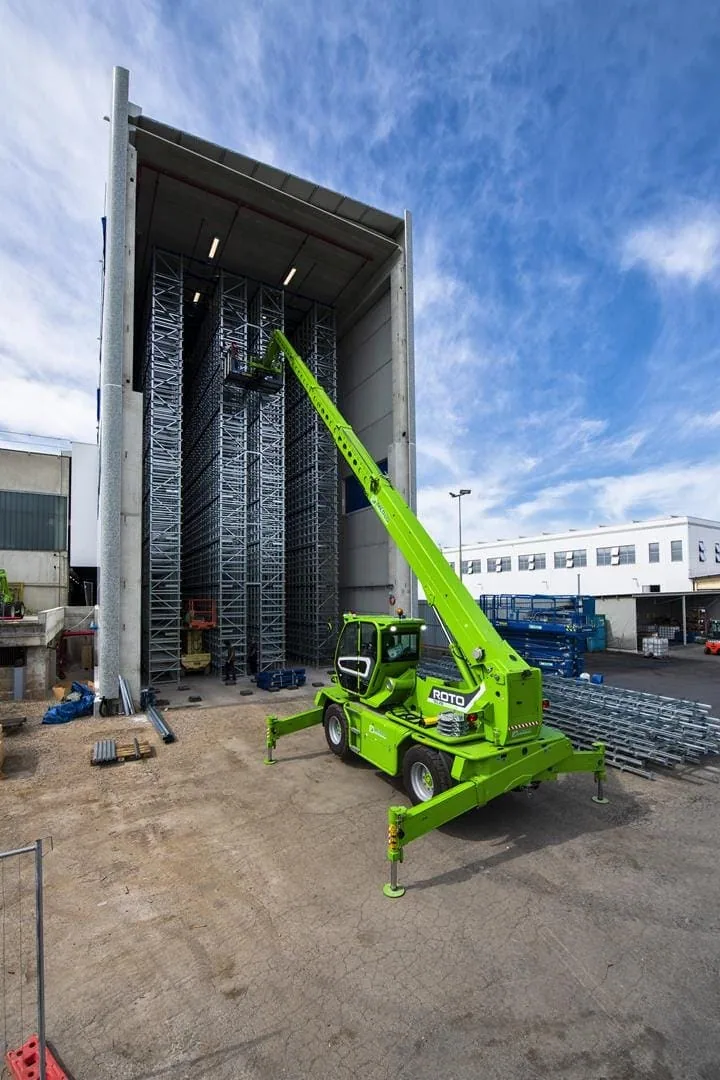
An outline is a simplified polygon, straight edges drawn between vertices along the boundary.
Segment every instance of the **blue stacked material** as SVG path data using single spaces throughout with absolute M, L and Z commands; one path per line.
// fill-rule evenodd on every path
M 286 668 L 259 672 L 256 677 L 256 684 L 259 689 L 270 690 L 304 686 L 306 682 L 306 673 L 305 668 Z
M 496 596 L 481 596 L 478 603 L 503 638 L 530 664 L 548 673 L 576 678 L 583 670 L 587 635 L 593 632 L 594 598 L 579 596 L 516 595 L 505 594 Z

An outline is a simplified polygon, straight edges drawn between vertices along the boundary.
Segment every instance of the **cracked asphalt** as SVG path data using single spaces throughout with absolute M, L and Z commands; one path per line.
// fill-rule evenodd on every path
M 45 860 L 48 1033 L 76 1080 L 138 1080 L 212 1077 L 222 1080 L 386 1080 L 507 1080 L 549 1077 L 573 1080 L 716 1080 L 720 1077 L 720 864 L 717 839 L 720 789 L 711 774 L 647 781 L 610 771 L 605 808 L 591 803 L 592 780 L 568 776 L 533 793 L 509 795 L 410 845 L 399 873 L 408 893 L 399 901 L 384 898 L 386 806 L 403 799 L 391 782 L 363 763 L 344 765 L 328 754 L 319 728 L 279 741 L 277 766 L 263 766 L 264 716 L 270 706 L 281 715 L 306 706 L 309 690 L 287 700 L 253 697 L 235 706 L 168 713 L 179 742 L 166 746 L 133 720 L 83 720 L 61 727 L 41 728 L 38 709 L 21 734 L 7 738 L 0 841 L 3 850 L 45 835 L 54 839 Z M 88 764 L 96 738 L 137 734 L 138 728 L 157 746 L 153 759 L 98 770 Z M 10 1041 L 17 1018 L 11 985 L 5 987 Z

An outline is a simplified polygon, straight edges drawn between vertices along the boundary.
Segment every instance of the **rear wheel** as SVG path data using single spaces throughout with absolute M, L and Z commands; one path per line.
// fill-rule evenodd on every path
M 449 789 L 453 783 L 447 763 L 440 753 L 423 746 L 416 745 L 409 749 L 403 758 L 403 781 L 405 789 L 414 805 L 424 802 Z
M 341 706 L 336 703 L 332 703 L 327 706 L 324 714 L 323 723 L 328 747 L 334 755 L 345 761 L 349 760 L 352 755 L 349 745 L 349 732 L 347 719 Z

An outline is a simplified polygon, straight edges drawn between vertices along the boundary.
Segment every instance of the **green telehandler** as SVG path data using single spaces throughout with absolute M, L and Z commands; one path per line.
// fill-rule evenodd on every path
M 407 843 L 500 795 L 556 779 L 560 773 L 590 772 L 598 785 L 594 801 L 603 802 L 604 748 L 599 742 L 590 750 L 577 751 L 564 734 L 544 724 L 541 671 L 528 665 L 499 635 L 436 545 L 281 331 L 275 330 L 266 354 L 267 371 L 276 374 L 283 357 L 307 394 L 393 541 L 404 555 L 441 622 L 459 676 L 448 679 L 421 674 L 419 669 L 423 623 L 401 615 L 346 615 L 337 645 L 331 686 L 318 691 L 313 709 L 284 718 L 267 718 L 267 764 L 274 764 L 277 738 L 321 724 L 331 753 L 346 761 L 356 755 L 392 777 L 401 776 L 413 807 L 391 806 L 388 811 L 387 853 L 390 864 L 390 882 L 383 887 L 386 895 L 397 898 L 405 891 L 398 883 L 398 866 Z

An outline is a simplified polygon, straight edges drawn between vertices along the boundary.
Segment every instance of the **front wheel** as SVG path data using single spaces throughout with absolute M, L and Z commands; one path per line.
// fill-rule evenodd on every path
M 324 714 L 323 723 L 326 739 L 331 752 L 342 760 L 347 761 L 353 756 L 349 744 L 349 731 L 348 722 L 343 709 L 338 703 L 331 703 L 326 709 Z
M 449 789 L 453 783 L 446 761 L 440 753 L 423 746 L 415 745 L 408 750 L 403 759 L 403 781 L 405 789 L 414 805 L 424 802 Z

